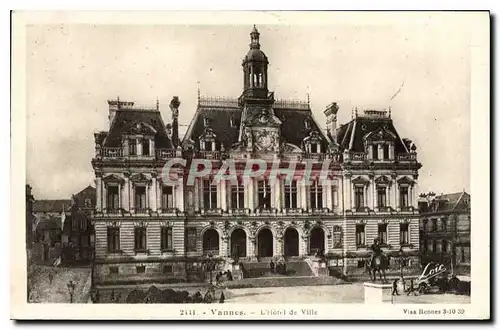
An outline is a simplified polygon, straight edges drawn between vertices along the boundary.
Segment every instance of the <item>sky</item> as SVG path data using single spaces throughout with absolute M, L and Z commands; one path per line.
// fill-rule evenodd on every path
M 108 100 L 117 98 L 153 106 L 158 98 L 163 119 L 170 121 L 169 103 L 174 95 L 181 99 L 179 120 L 181 125 L 188 125 L 196 109 L 198 87 L 203 96 L 239 97 L 243 82 L 241 62 L 249 48 L 251 25 L 113 25 L 68 24 L 64 25 L 32 25 L 27 29 L 27 183 L 31 185 L 36 199 L 67 198 L 95 182 L 91 162 L 95 149 L 93 133 L 108 129 Z M 395 24 L 263 25 L 259 25 L 261 48 L 270 60 L 268 72 L 269 89 L 275 92 L 275 98 L 306 100 L 309 93 L 314 116 L 322 127 L 326 126 L 323 111 L 332 101 L 339 104 L 338 123 L 350 121 L 353 107 L 360 109 L 391 108 L 393 120 L 400 136 L 411 139 L 417 145 L 418 159 L 423 165 L 419 178 L 419 190 L 440 193 L 470 191 L 470 54 L 468 36 L 463 27 L 452 24 Z

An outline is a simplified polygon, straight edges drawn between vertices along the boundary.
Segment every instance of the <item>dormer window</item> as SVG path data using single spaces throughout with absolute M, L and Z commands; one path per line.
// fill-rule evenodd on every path
M 149 156 L 150 154 L 150 143 L 149 139 L 143 139 L 142 142 L 142 154 L 145 156 Z
M 211 141 L 205 141 L 204 146 L 204 150 L 207 151 L 213 151 L 213 147 L 214 143 Z
M 232 116 L 231 115 L 230 122 L 230 127 L 236 127 L 236 121 L 234 117 Z
M 384 144 L 383 147 L 383 159 L 385 160 L 389 160 L 389 146 L 388 144 Z
M 136 139 L 129 139 L 128 147 L 129 149 L 129 155 L 133 156 L 137 155 L 137 150 Z
M 311 127 L 310 121 L 309 119 L 305 119 L 304 121 L 304 125 L 306 129 L 310 129 Z
M 203 118 L 204 122 L 204 125 L 205 127 L 209 126 L 209 118 L 205 117 Z
M 318 153 L 318 144 L 316 143 L 311 143 L 310 146 L 310 152 L 313 153 Z

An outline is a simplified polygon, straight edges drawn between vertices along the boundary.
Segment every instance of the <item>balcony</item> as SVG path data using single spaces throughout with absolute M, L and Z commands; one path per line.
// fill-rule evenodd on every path
M 180 211 L 176 208 L 172 207 L 162 207 L 160 211 L 162 215 L 163 214 L 176 214 Z
M 377 212 L 384 213 L 390 213 L 392 210 L 392 208 L 388 206 L 382 206 L 375 208 L 376 213 Z
M 103 148 L 102 152 L 102 156 L 106 158 L 119 158 L 123 157 L 123 148 L 119 147 L 117 148 Z
M 150 211 L 150 209 L 148 208 L 135 208 L 133 209 L 135 214 L 140 214 L 149 215 Z
M 170 149 L 156 149 L 156 155 L 157 159 L 168 159 L 175 158 L 176 156 L 176 150 Z
M 286 208 L 282 211 L 287 215 L 299 215 L 303 214 L 304 210 L 301 208 Z
M 201 159 L 216 160 L 221 160 L 222 158 L 222 152 L 220 151 L 197 151 L 195 154 L 195 158 Z
M 398 154 L 397 156 L 397 160 L 400 161 L 404 162 L 406 161 L 410 162 L 411 161 L 415 161 L 417 160 L 417 156 L 416 153 L 406 153 L 404 154 Z
M 356 162 L 363 162 L 367 160 L 367 154 L 363 152 L 348 152 L 348 151 L 344 153 L 344 161 L 349 162 L 347 161 Z
M 153 159 L 156 154 L 156 159 L 169 159 L 178 157 L 182 157 L 180 150 L 170 149 L 156 149 L 155 154 L 145 154 L 138 155 L 136 154 L 131 155 L 129 154 L 125 154 L 124 149 L 120 147 L 107 147 L 97 151 L 97 158 L 101 158 L 114 159 L 118 158 L 139 159 Z

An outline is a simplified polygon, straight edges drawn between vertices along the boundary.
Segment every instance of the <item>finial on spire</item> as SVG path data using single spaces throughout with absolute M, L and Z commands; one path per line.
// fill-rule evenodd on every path
M 120 109 L 120 99 L 118 95 L 117 98 L 117 108 Z
M 251 34 L 250 32 L 251 40 L 250 48 L 255 49 L 260 49 L 260 47 L 259 38 L 260 34 L 257 29 L 255 25 L 255 23 L 252 30 Z
M 200 81 L 197 81 L 197 93 L 198 105 L 200 102 L 201 97 L 200 86 Z
M 310 105 L 310 95 L 311 94 L 307 93 L 307 103 L 309 107 Z
M 157 95 L 156 102 L 156 110 L 159 110 L 159 99 Z
M 351 113 L 351 119 L 354 119 L 354 108 L 353 106 Z
M 389 112 L 388 115 L 390 119 L 391 117 L 392 110 L 390 105 L 389 107 Z
M 355 116 L 357 119 L 358 115 L 358 109 L 356 105 L 355 110 Z

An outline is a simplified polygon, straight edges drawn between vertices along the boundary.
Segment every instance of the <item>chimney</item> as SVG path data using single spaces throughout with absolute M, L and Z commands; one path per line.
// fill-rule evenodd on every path
M 172 114 L 172 136 L 171 141 L 172 139 L 173 147 L 176 148 L 180 143 L 179 139 L 178 126 L 178 115 L 179 111 L 180 101 L 178 96 L 174 96 L 170 103 L 170 107 Z
M 339 109 L 339 108 L 336 102 L 334 102 L 327 106 L 327 107 L 324 111 L 326 118 L 327 129 L 328 133 L 331 137 L 334 143 L 336 143 L 336 135 L 337 117 L 337 113 Z
M 116 114 L 116 112 L 125 106 L 128 107 L 132 107 L 134 106 L 134 102 L 124 101 L 120 101 L 119 97 L 118 96 L 116 100 L 108 100 L 109 112 L 108 118 L 109 122 L 109 127 L 111 127 L 111 125 Z

